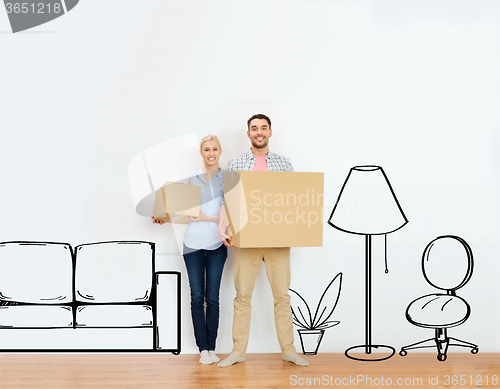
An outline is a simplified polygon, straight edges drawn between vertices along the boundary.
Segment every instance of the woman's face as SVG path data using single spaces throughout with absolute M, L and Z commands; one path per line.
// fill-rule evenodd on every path
M 213 141 L 208 141 L 203 143 L 202 150 L 201 148 L 200 153 L 203 158 L 205 166 L 210 167 L 218 167 L 218 163 L 221 152 L 220 147 L 218 142 L 211 140 Z

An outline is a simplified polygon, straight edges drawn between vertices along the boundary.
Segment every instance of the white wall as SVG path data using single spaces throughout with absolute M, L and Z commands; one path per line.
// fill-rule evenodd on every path
M 381 249 L 374 254 L 374 341 L 401 346 L 433 335 L 408 323 L 403 315 L 407 304 L 417 296 L 433 292 L 420 273 L 420 257 L 426 244 L 440 234 L 456 234 L 469 241 L 477 261 L 472 280 L 459 292 L 472 305 L 472 315 L 464 325 L 453 330 L 453 335 L 479 344 L 481 351 L 500 352 L 498 332 L 500 289 L 498 282 L 497 237 L 500 227 L 499 133 L 500 5 L 497 1 L 414 1 L 254 0 L 250 1 L 210 0 L 168 1 L 82 0 L 68 15 L 23 33 L 11 34 L 6 14 L 0 11 L 0 107 L 2 188 L 0 240 L 38 240 L 67 241 L 73 244 L 112 239 L 143 239 L 158 243 L 158 268 L 183 271 L 183 352 L 196 352 L 189 313 L 189 291 L 183 263 L 170 226 L 158 227 L 134 213 L 127 175 L 128 162 L 142 151 L 168 139 L 194 131 L 200 136 L 216 132 L 223 143 L 224 163 L 247 150 L 249 143 L 245 135 L 246 118 L 260 111 L 273 119 L 272 150 L 290 157 L 297 171 L 324 171 L 328 217 L 348 171 L 355 164 L 383 165 L 410 223 L 389 237 L 389 275 L 384 275 Z M 363 237 L 347 235 L 325 225 L 324 247 L 292 249 L 292 287 L 314 304 L 336 272 L 344 272 L 344 289 L 334 318 L 342 324 L 327 331 L 320 352 L 339 352 L 364 340 Z M 271 292 L 262 267 L 256 286 L 249 352 L 279 352 L 272 314 Z M 221 322 L 217 351 L 227 353 L 231 348 L 232 300 L 234 296 L 232 255 L 225 269 L 221 292 Z

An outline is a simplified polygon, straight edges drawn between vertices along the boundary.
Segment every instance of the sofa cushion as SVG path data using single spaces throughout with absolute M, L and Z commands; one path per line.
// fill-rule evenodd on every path
M 106 303 L 137 302 L 149 300 L 151 294 L 154 253 L 152 244 L 144 242 L 106 242 L 75 246 L 76 258 L 75 289 L 77 301 L 88 303 Z
M 34 242 L 1 242 L 0 247 L 0 292 L 0 301 L 29 303 L 60 304 L 72 301 L 72 279 L 73 275 L 72 262 L 72 250 L 70 244 L 60 243 Z
M 62 306 L 50 305 L 38 306 L 34 305 L 28 306 L 19 305 L 15 306 L 0 306 L 0 328 L 8 328 L 12 327 L 19 328 L 73 328 L 73 319 L 72 308 L 68 306 Z
M 140 327 L 152 327 L 153 323 L 152 307 L 145 305 L 106 304 L 108 305 L 88 305 L 78 307 L 76 311 L 76 319 L 77 327 L 97 328 L 102 327 L 127 328 Z

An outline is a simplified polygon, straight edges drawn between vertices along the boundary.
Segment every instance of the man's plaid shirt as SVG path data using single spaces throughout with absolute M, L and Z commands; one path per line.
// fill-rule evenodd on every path
M 247 153 L 241 155 L 241 156 L 231 159 L 228 165 L 228 171 L 254 171 L 255 157 L 250 149 Z M 267 164 L 269 171 L 276 171 L 293 172 L 294 170 L 292 165 L 288 158 L 276 154 L 269 151 L 265 158 L 267 162 Z

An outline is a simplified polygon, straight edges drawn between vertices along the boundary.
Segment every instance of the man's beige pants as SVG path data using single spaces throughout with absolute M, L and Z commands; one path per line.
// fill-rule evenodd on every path
M 234 302 L 233 335 L 234 344 L 232 353 L 241 356 L 245 356 L 250 332 L 252 294 L 259 269 L 264 260 L 267 276 L 272 290 L 274 301 L 274 317 L 279 344 L 283 355 L 288 355 L 296 352 L 293 342 L 293 325 L 289 291 L 291 277 L 290 264 L 290 248 L 236 248 L 234 263 L 234 280 L 237 293 Z

